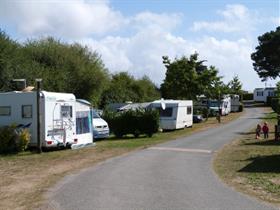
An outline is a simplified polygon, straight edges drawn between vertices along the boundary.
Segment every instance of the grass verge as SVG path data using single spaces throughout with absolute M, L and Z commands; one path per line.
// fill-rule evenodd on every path
M 49 187 L 55 184 L 63 177 L 68 174 L 76 172 L 83 168 L 89 167 L 97 163 L 105 160 L 134 150 L 141 149 L 157 144 L 176 139 L 180 137 L 189 135 L 195 132 L 218 126 L 219 124 L 215 118 L 209 118 L 208 121 L 199 124 L 195 124 L 192 128 L 171 132 L 167 132 L 155 134 L 152 138 L 141 137 L 136 139 L 128 136 L 127 138 L 121 139 L 112 138 L 104 141 L 98 141 L 95 147 L 86 148 L 75 150 L 65 150 L 42 153 L 41 155 L 28 152 L 21 153 L 16 155 L 4 156 L 0 156 L 0 209 L 33 209 L 39 207 L 44 200 L 43 196 Z M 233 113 L 225 117 L 222 117 L 222 123 L 226 123 L 239 117 L 243 113 Z
M 274 125 L 276 122 L 276 114 L 272 112 L 265 116 L 262 120 L 268 122 L 270 130 L 270 135 L 268 139 L 264 140 L 262 135 L 261 139 L 255 139 L 255 131 L 244 133 L 242 137 L 225 146 L 217 153 L 213 162 L 214 169 L 220 178 L 225 182 L 239 191 L 256 197 L 262 200 L 276 205 L 280 208 L 280 141 L 274 141 Z

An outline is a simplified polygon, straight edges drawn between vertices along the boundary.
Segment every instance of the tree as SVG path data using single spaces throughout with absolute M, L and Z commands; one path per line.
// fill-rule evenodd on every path
M 163 98 L 182 99 L 196 99 L 197 96 L 203 94 L 209 97 L 213 97 L 217 96 L 222 84 L 221 77 L 218 76 L 218 70 L 213 66 L 208 67 L 202 64 L 206 61 L 202 60 L 202 61 L 198 60 L 198 54 L 194 53 L 188 58 L 184 56 L 179 59 L 177 58 L 172 62 L 167 56 L 163 56 L 163 63 L 166 68 L 166 76 L 163 83 L 161 85 L 161 90 Z
M 251 58 L 253 61 L 253 65 L 254 69 L 258 74 L 260 78 L 264 81 L 269 77 L 274 79 L 278 77 L 280 74 L 280 27 L 277 27 L 275 31 L 271 31 L 266 33 L 261 36 L 258 37 L 259 44 L 256 48 L 255 52 L 251 54 Z
M 35 78 L 43 78 L 43 87 L 45 90 L 59 92 L 69 92 L 74 93 L 77 98 L 81 98 L 89 100 L 94 105 L 98 105 L 102 93 L 109 83 L 109 74 L 100 57 L 96 52 L 92 52 L 86 47 L 76 43 L 72 44 L 62 43 L 62 42 L 51 37 L 39 40 L 32 40 L 25 43 L 22 50 L 27 61 L 24 69 L 26 69 L 25 75 L 28 81 L 34 81 Z
M 20 50 L 21 45 L 11 39 L 10 38 L 5 32 L 0 30 L 0 91 L 6 91 L 10 90 L 10 86 L 11 84 L 10 82 L 12 79 L 20 77 L 20 73 L 21 69 L 22 69 L 21 64 L 23 60 L 19 50 Z
M 143 102 L 152 101 L 159 98 L 160 96 L 159 92 L 156 87 L 148 77 L 146 76 L 138 80 L 133 77 L 126 72 L 119 72 L 121 73 L 114 74 L 111 79 L 109 87 L 103 93 L 101 99 L 101 107 L 104 107 L 110 103 L 121 103 L 129 101 L 136 102 Z
M 229 92 L 229 93 L 234 94 L 240 95 L 242 92 L 242 84 L 237 75 L 235 75 L 231 81 L 230 80 L 228 84 Z

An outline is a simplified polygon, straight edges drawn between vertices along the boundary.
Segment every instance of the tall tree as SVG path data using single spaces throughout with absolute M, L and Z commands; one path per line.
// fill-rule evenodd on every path
M 258 37 L 259 44 L 256 48 L 255 52 L 251 54 L 251 58 L 253 61 L 253 65 L 254 69 L 258 74 L 260 78 L 262 78 L 263 81 L 270 77 L 271 78 L 275 79 L 276 78 L 280 75 L 280 27 L 277 27 L 275 31 L 271 31 L 264 34 Z
M 229 92 L 232 94 L 236 94 L 238 95 L 242 93 L 242 84 L 237 75 L 235 75 L 231 81 L 230 80 L 228 84 Z
M 161 90 L 163 98 L 182 99 L 196 99 L 197 96 L 203 94 L 209 97 L 213 97 L 218 94 L 218 90 L 222 84 L 221 79 L 218 75 L 218 70 L 213 66 L 208 67 L 202 64 L 206 61 L 202 60 L 202 61 L 198 60 L 198 54 L 194 53 L 188 58 L 184 56 L 180 59 L 176 58 L 173 62 L 167 56 L 163 56 L 163 62 L 166 68 L 166 76 L 161 86 Z
M 104 107 L 110 103 L 120 103 L 129 101 L 136 102 L 145 102 L 154 100 L 159 98 L 161 96 L 160 95 L 156 87 L 150 79 L 146 76 L 140 79 L 136 79 L 128 73 L 126 72 L 119 72 L 121 73 L 114 74 L 111 79 L 110 84 L 107 90 L 103 92 L 101 99 L 101 107 Z
M 75 94 L 77 98 L 83 98 L 91 101 L 94 105 L 98 105 L 101 94 L 109 81 L 109 75 L 99 55 L 95 52 L 91 52 L 88 48 L 76 43 L 74 44 L 67 44 L 50 37 L 45 39 L 28 41 L 23 48 L 24 54 L 27 60 L 29 61 L 24 69 L 29 69 L 25 74 L 29 81 L 34 81 L 34 78 L 38 77 L 43 78 L 43 88 L 49 91 L 66 92 L 70 92 Z
M 6 91 L 10 89 L 10 82 L 12 79 L 20 77 L 20 72 L 22 68 L 21 64 L 23 60 L 20 53 L 20 44 L 19 44 L 11 39 L 5 32 L 0 29 L 0 91 Z

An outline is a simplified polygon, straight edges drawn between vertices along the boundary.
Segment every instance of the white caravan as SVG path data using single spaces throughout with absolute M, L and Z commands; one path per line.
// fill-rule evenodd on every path
M 151 103 L 150 106 L 153 109 L 158 109 L 160 114 L 160 128 L 164 130 L 170 130 L 179 129 L 187 127 L 191 127 L 193 123 L 193 104 L 192 100 L 158 100 Z
M 230 96 L 231 98 L 231 112 L 239 112 L 240 103 L 240 99 L 239 95 L 232 95 Z
M 69 146 L 78 142 L 79 133 L 77 136 L 76 133 L 76 99 L 73 94 L 65 93 L 58 93 L 42 91 L 40 93 L 40 108 L 41 130 L 40 128 L 41 142 L 43 147 L 48 147 Z M 22 125 L 29 128 L 31 136 L 30 146 L 37 146 L 37 107 L 36 92 L 8 92 L 6 93 L 0 93 L 0 126 L 11 125 L 11 124 Z

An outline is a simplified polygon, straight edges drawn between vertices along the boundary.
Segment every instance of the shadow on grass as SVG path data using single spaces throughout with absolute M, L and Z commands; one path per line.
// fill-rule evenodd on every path
M 242 172 L 257 173 L 255 172 L 264 173 L 280 173 L 280 155 L 272 155 L 268 156 L 261 156 L 247 159 L 246 161 L 251 161 L 251 163 L 250 163 L 243 168 L 238 171 L 238 172 Z
M 236 134 L 241 135 L 251 135 L 256 133 L 252 131 L 250 132 L 236 132 Z
M 275 146 L 280 146 L 280 141 L 278 140 L 279 141 L 273 140 L 259 140 L 261 141 L 250 143 L 246 143 L 243 145 L 250 145 L 265 146 L 272 146 L 277 145 Z M 279 153 L 280 155 L 280 152 Z M 280 163 L 279 164 L 280 166 Z

